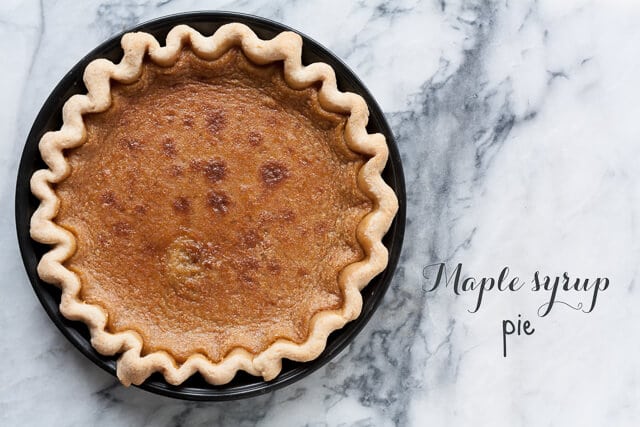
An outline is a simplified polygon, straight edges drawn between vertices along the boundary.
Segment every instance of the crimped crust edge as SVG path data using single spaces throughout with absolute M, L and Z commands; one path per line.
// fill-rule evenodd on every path
M 305 66 L 301 64 L 302 38 L 293 32 L 283 32 L 270 40 L 260 40 L 248 26 L 237 23 L 222 25 L 213 35 L 206 37 L 187 25 L 178 25 L 168 33 L 165 47 L 149 34 L 141 32 L 125 34 L 121 40 L 124 56 L 117 65 L 103 58 L 92 61 L 85 69 L 84 81 L 89 93 L 85 95 L 74 95 L 63 106 L 63 124 L 60 130 L 47 132 L 39 143 L 40 153 L 48 168 L 36 171 L 31 178 L 31 191 L 41 202 L 31 219 L 30 234 L 35 241 L 53 246 L 51 250 L 44 254 L 38 265 L 38 273 L 42 279 L 62 288 L 60 311 L 68 319 L 82 321 L 89 327 L 93 348 L 105 355 L 122 354 L 117 363 L 117 376 L 124 385 L 141 384 L 154 372 L 161 372 L 169 384 L 178 385 L 197 372 L 213 385 L 225 384 L 232 380 L 239 369 L 271 381 L 280 373 L 283 358 L 304 362 L 315 359 L 324 350 L 329 334 L 357 317 L 362 309 L 361 289 L 387 266 L 388 253 L 382 241 L 398 209 L 398 202 L 394 193 L 380 176 L 388 158 L 388 148 L 383 134 L 367 134 L 368 108 L 362 96 L 337 90 L 335 71 L 326 63 L 315 63 Z M 339 283 L 344 293 L 344 304 L 341 310 L 317 312 L 311 320 L 309 337 L 302 345 L 280 338 L 256 356 L 241 348 L 234 349 L 220 362 L 214 363 L 201 354 L 195 354 L 179 365 L 169 353 L 158 351 L 142 356 L 142 338 L 134 331 L 112 333 L 106 332 L 107 316 L 100 307 L 82 302 L 79 298 L 81 284 L 78 276 L 62 265 L 76 250 L 75 235 L 54 223 L 60 202 L 52 186 L 70 175 L 70 167 L 62 150 L 79 146 L 85 141 L 86 133 L 82 114 L 105 111 L 111 105 L 110 80 L 131 83 L 141 75 L 145 55 L 158 65 L 167 66 L 174 64 L 184 46 L 189 46 L 198 57 L 208 60 L 216 59 L 233 47 L 239 47 L 252 62 L 260 65 L 283 60 L 285 80 L 290 87 L 298 90 L 320 81 L 319 97 L 320 105 L 330 111 L 349 114 L 345 131 L 345 138 L 350 149 L 370 157 L 358 173 L 358 186 L 373 201 L 373 210 L 364 217 L 357 227 L 357 237 L 365 253 L 365 258 L 344 268 L 339 275 Z

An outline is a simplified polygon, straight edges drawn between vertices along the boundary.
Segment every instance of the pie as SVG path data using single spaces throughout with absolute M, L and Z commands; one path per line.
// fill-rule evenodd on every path
M 121 39 L 125 57 L 117 65 L 100 58 L 86 66 L 84 78 L 88 93 L 71 97 L 64 106 L 62 129 L 42 136 L 40 152 L 48 167 L 33 174 L 31 191 L 42 201 L 30 221 L 33 239 L 52 246 L 37 266 L 41 278 L 62 288 L 60 311 L 65 317 L 87 323 L 95 350 L 106 355 L 119 354 L 116 373 L 123 384 L 140 384 L 154 372 L 161 372 L 168 383 L 178 385 L 198 371 L 212 385 L 230 382 L 239 369 L 270 381 L 279 374 L 283 358 L 299 361 L 314 360 L 325 348 L 328 335 L 359 315 L 362 303 L 360 290 L 387 266 L 387 251 L 381 241 L 397 210 L 397 198 L 380 176 L 389 154 L 383 135 L 367 133 L 368 109 L 360 95 L 338 91 L 334 71 L 325 63 L 301 64 L 301 37 L 286 31 L 270 40 L 261 40 L 246 26 L 234 23 L 222 26 L 209 38 L 182 24 L 172 29 L 163 48 L 149 33 L 128 33 Z

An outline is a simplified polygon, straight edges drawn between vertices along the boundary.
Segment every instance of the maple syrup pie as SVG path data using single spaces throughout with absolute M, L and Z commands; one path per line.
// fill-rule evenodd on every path
M 88 324 L 94 349 L 105 355 L 120 354 L 116 373 L 124 385 L 139 384 L 155 372 L 161 372 L 169 384 L 179 384 L 198 371 L 210 384 L 227 384 L 240 369 L 269 381 L 279 374 L 283 357 L 300 362 L 315 359 L 325 348 L 328 335 L 359 315 L 362 304 L 360 290 L 387 266 L 387 251 L 381 241 L 398 209 L 396 196 L 380 177 L 389 153 L 383 135 L 367 133 L 368 108 L 360 95 L 338 91 L 334 71 L 325 63 L 301 64 L 301 37 L 288 31 L 263 41 L 243 24 L 226 24 L 208 38 L 186 25 L 173 27 L 163 47 L 148 33 L 129 33 L 122 37 L 124 56 L 118 64 L 100 58 L 86 66 L 84 78 L 88 93 L 71 97 L 64 106 L 62 129 L 43 135 L 39 152 L 48 167 L 33 174 L 30 187 L 41 202 L 31 220 L 32 239 L 52 246 L 38 264 L 40 278 L 62 288 L 60 311 L 67 318 Z

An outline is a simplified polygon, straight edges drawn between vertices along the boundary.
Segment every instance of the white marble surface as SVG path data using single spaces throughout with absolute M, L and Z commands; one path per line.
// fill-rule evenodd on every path
M 634 425 L 640 417 L 640 316 L 638 292 L 640 249 L 640 72 L 640 4 L 636 2 L 539 1 L 459 2 L 450 1 L 350 2 L 241 1 L 125 0 L 96 2 L 3 0 L 0 4 L 0 44 L 3 57 L 0 156 L 0 198 L 5 212 L 0 218 L 0 274 L 3 279 L 0 302 L 0 426 L 51 425 L 234 425 L 369 425 L 614 426 Z M 49 321 L 29 285 L 21 263 L 14 230 L 13 203 L 17 165 L 25 139 L 40 106 L 63 74 L 95 45 L 132 24 L 175 12 L 206 9 L 237 10 L 279 20 L 313 37 L 342 57 L 361 77 L 379 101 L 393 127 L 404 161 L 409 201 L 407 233 L 401 263 L 383 305 L 356 341 L 329 365 L 296 384 L 266 396 L 230 403 L 186 403 L 121 386 L 82 356 Z M 544 319 L 535 313 L 549 295 L 527 291 L 487 293 L 479 313 L 468 313 L 477 294 L 455 296 L 450 287 L 426 293 L 430 283 L 421 276 L 424 265 L 442 261 L 451 268 L 461 261 L 467 274 L 496 276 L 505 264 L 521 278 L 530 279 L 535 270 L 555 275 L 566 271 L 581 278 L 608 277 L 611 283 L 590 315 L 559 305 Z M 508 358 L 502 358 L 501 320 L 520 315 L 532 321 L 537 332 L 529 337 L 511 338 Z M 567 303 L 587 302 L 587 296 L 563 295 Z

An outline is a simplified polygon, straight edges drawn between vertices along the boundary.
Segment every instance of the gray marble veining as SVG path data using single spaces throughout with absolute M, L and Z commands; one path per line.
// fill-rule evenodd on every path
M 629 2 L 550 1 L 344 1 L 316 2 L 278 1 L 122 0 L 95 2 L 12 0 L 0 4 L 0 45 L 5 56 L 3 79 L 1 176 L 0 199 L 6 208 L 0 220 L 2 286 L 0 317 L 3 339 L 0 345 L 0 425 L 275 425 L 341 426 L 436 425 L 633 425 L 640 415 L 640 324 L 636 308 L 638 279 L 640 175 L 639 75 L 640 5 Z M 376 96 L 393 128 L 405 168 L 408 202 L 407 232 L 401 261 L 383 304 L 357 339 L 327 366 L 294 385 L 262 397 L 227 403 L 184 403 L 122 386 L 79 354 L 53 326 L 33 294 L 19 259 L 12 209 L 17 166 L 26 135 L 41 105 L 63 74 L 96 44 L 138 22 L 176 12 L 214 9 L 247 12 L 278 20 L 315 38 L 347 62 Z M 467 275 L 495 277 L 505 265 L 516 275 L 529 279 L 536 270 L 555 275 L 567 271 L 579 277 L 608 276 L 612 284 L 589 315 L 560 306 L 543 319 L 535 312 L 548 296 L 530 292 L 488 293 L 478 313 L 470 313 L 475 294 L 455 295 L 449 287 L 426 293 L 431 284 L 422 276 L 425 265 L 440 262 L 463 265 Z M 534 321 L 535 335 L 510 338 L 510 357 L 502 358 L 501 321 L 521 315 Z M 583 297 L 567 294 L 566 301 L 574 303 Z

